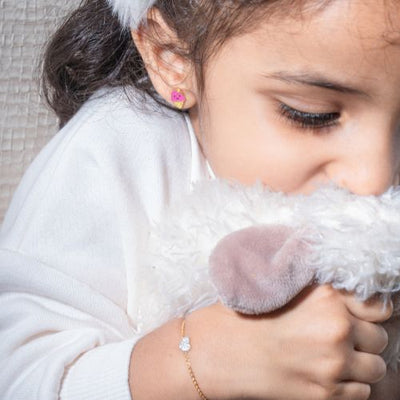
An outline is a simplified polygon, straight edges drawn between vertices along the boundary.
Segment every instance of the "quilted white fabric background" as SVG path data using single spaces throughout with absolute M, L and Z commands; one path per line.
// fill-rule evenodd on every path
M 57 131 L 57 121 L 54 115 L 46 107 L 39 94 L 39 65 L 44 43 L 59 22 L 68 12 L 79 4 L 79 0 L 0 0 L 0 224 L 13 193 L 24 171 L 34 157 L 43 146 Z

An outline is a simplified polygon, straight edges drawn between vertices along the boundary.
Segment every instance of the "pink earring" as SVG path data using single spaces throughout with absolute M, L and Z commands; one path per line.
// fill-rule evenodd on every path
M 176 89 L 171 92 L 171 100 L 175 107 L 179 109 L 180 110 L 182 110 L 186 101 L 186 98 L 184 94 L 181 89 Z

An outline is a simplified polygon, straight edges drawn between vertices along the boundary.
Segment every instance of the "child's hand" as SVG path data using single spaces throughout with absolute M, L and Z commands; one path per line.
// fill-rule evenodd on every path
M 190 337 L 192 348 L 189 353 L 190 361 L 200 387 L 209 400 L 240 399 L 285 400 L 367 400 L 371 393 L 370 385 L 382 379 L 386 372 L 386 365 L 379 355 L 387 344 L 387 332 L 377 323 L 388 319 L 392 312 L 392 305 L 383 311 L 382 303 L 376 300 L 361 304 L 350 294 L 342 293 L 326 285 L 306 288 L 290 303 L 280 310 L 262 317 L 246 317 L 227 308 L 220 303 L 195 311 L 186 318 L 186 335 Z M 199 396 L 194 387 L 185 364 L 184 356 L 178 348 L 181 320 L 173 320 L 141 339 L 132 353 L 130 372 L 130 384 L 133 398 L 137 400 L 176 399 L 197 400 Z
M 371 396 L 367 400 L 400 400 L 400 371 L 395 372 L 393 369 L 389 369 L 385 377 L 380 381 L 372 386 Z
M 369 399 L 371 384 L 382 379 L 386 372 L 386 365 L 379 355 L 387 344 L 387 332 L 375 322 L 381 322 L 389 318 L 392 312 L 392 305 L 383 310 L 381 301 L 375 300 L 360 304 L 351 294 L 342 293 L 325 285 L 307 288 L 287 306 L 281 310 L 263 317 L 244 317 L 218 304 L 193 313 L 188 317 L 187 324 L 188 335 L 192 337 L 193 347 L 192 362 L 203 390 L 210 399 L 229 399 L 240 398 L 286 400 L 350 399 L 355 400 Z
M 400 400 L 400 367 L 395 372 L 394 368 L 389 368 L 385 377 L 380 381 L 371 386 L 372 391 L 369 400 Z M 400 319 L 399 310 L 400 300 L 399 293 L 396 293 L 396 295 L 392 297 L 394 305 L 394 311 L 392 316 L 389 321 L 385 322 L 383 325 L 389 335 L 389 342 L 391 338 L 391 345 L 387 348 L 386 348 L 384 353 L 392 354 L 391 360 L 392 367 L 394 367 L 393 362 L 393 358 L 397 360 L 398 352 L 395 351 L 396 347 L 398 334 L 400 327 Z

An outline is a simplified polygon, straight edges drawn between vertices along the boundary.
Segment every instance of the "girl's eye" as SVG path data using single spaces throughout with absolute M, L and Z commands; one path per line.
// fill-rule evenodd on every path
M 300 111 L 293 108 L 283 103 L 279 103 L 279 111 L 282 116 L 292 124 L 302 129 L 309 130 L 320 130 L 329 128 L 338 124 L 340 116 L 340 112 L 324 113 L 313 113 Z

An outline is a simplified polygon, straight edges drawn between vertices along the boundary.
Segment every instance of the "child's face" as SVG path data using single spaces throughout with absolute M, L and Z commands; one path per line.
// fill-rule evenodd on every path
M 393 7 L 389 10 L 383 6 L 383 0 L 343 1 L 335 1 L 321 12 L 301 19 L 269 20 L 254 32 L 231 40 L 211 61 L 205 73 L 205 92 L 200 110 L 191 109 L 191 119 L 204 152 L 217 176 L 235 179 L 247 184 L 260 180 L 274 190 L 306 193 L 312 191 L 319 184 L 332 181 L 358 194 L 379 194 L 396 182 L 400 167 L 400 12 Z

